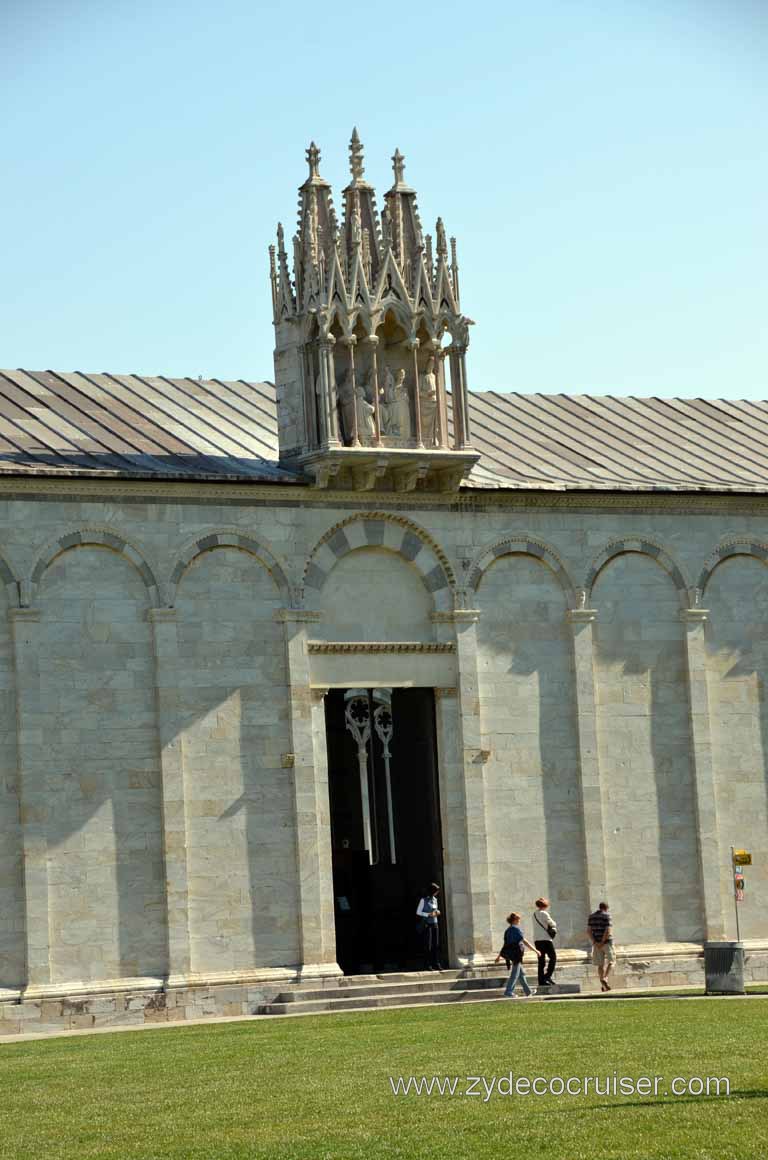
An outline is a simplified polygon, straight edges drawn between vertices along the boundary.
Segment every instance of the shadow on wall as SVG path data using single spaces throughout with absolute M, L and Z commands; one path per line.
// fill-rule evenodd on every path
M 53 981 L 166 975 L 168 962 L 160 768 L 154 662 L 147 588 L 137 569 L 118 553 L 100 545 L 71 546 L 52 563 L 39 582 L 42 765 L 26 772 L 42 780 L 49 855 L 48 873 Z M 165 690 L 164 716 L 175 715 L 187 763 L 188 821 L 191 837 L 190 871 L 199 919 L 198 970 L 212 970 L 297 961 L 297 940 L 294 923 L 296 888 L 292 793 L 280 761 L 287 729 L 287 698 L 283 635 L 273 611 L 284 602 L 267 570 L 252 556 L 236 548 L 220 548 L 198 557 L 181 581 L 178 611 L 179 657 L 174 688 Z M 15 925 L 16 952 L 4 953 L 0 935 L 0 986 L 24 984 L 23 926 Z M 22 914 L 19 884 L 12 892 Z
M 595 627 L 595 666 L 599 756 L 602 785 L 609 900 L 616 919 L 619 942 L 698 941 L 703 937 L 695 796 L 691 755 L 685 648 L 678 593 L 669 575 L 651 558 L 634 552 L 613 557 L 595 580 L 592 603 L 599 612 Z
M 526 553 L 509 553 L 495 562 L 485 571 L 478 590 L 478 605 L 484 610 L 478 625 L 481 708 L 484 734 L 489 737 L 495 757 L 488 771 L 489 815 L 494 823 L 490 840 L 493 875 L 494 922 L 501 923 L 509 908 L 520 909 L 528 925 L 535 897 L 547 894 L 559 926 L 559 945 L 583 945 L 588 905 L 585 886 L 585 860 L 578 769 L 578 751 L 573 654 L 565 613 L 568 602 L 549 565 Z
M 702 601 L 710 613 L 706 628 L 708 683 L 721 850 L 721 894 L 728 931 L 735 935 L 732 886 L 729 864 L 729 846 L 748 848 L 753 852 L 753 866 L 748 869 L 745 902 L 740 908 L 740 931 L 745 938 L 764 938 L 768 932 L 768 787 L 768 703 L 765 678 L 768 673 L 768 569 L 762 561 L 746 555 L 734 555 L 718 564 L 711 576 Z

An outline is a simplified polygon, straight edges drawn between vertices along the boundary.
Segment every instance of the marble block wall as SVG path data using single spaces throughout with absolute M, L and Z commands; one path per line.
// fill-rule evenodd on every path
M 58 481 L 26 495 L 18 481 L 0 493 L 0 559 L 7 572 L 0 636 L 0 990 L 77 987 L 123 978 L 214 977 L 310 967 L 332 972 L 334 934 L 322 704 L 321 660 L 343 679 L 346 654 L 327 654 L 357 641 L 354 681 L 435 685 L 447 895 L 456 960 L 479 963 L 496 948 L 509 908 L 528 914 L 537 893 L 550 895 L 564 946 L 583 947 L 585 914 L 607 893 L 621 945 L 645 947 L 734 934 L 728 846 L 751 848 L 741 932 L 754 943 L 768 938 L 768 743 L 765 677 L 768 661 L 768 513 L 761 499 L 632 498 L 321 494 L 314 489 L 149 485 L 141 495 L 125 483 Z

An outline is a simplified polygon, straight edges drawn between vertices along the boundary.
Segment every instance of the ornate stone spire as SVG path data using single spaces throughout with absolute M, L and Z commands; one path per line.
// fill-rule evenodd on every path
M 363 149 L 358 132 L 357 128 L 353 127 L 349 148 L 350 158 L 350 168 L 353 184 L 358 184 L 364 180 Z
M 322 486 L 407 490 L 455 487 L 477 457 L 469 444 L 465 358 L 471 321 L 461 314 L 458 303 L 458 268 L 453 238 L 450 250 L 441 218 L 437 221 L 434 263 L 431 238 L 423 235 L 414 189 L 404 182 L 405 159 L 398 148 L 392 156 L 394 182 L 385 194 L 381 218 L 376 209 L 374 188 L 365 178 L 363 146 L 355 127 L 349 142 L 350 179 L 343 191 L 343 224 L 338 230 L 330 185 L 320 174 L 320 151 L 313 141 L 305 152 L 309 172 L 299 190 L 299 222 L 293 245 L 291 272 L 282 226 L 278 226 L 277 246 L 270 250 L 270 275 L 276 332 L 275 369 L 281 461 L 302 467 Z M 451 393 L 447 392 L 446 377 L 450 365 Z M 445 346 L 446 331 L 453 341 Z
M 392 157 L 393 169 L 395 180 L 395 187 L 400 186 L 404 184 L 404 175 L 405 161 L 404 157 L 400 152 L 397 147 Z
M 310 145 L 306 151 L 306 158 L 309 168 L 309 180 L 315 179 L 320 177 L 319 170 L 319 165 L 321 154 L 319 149 L 313 140 Z

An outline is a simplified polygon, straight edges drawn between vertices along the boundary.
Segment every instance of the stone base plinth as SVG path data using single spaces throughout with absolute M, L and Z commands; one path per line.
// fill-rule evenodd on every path
M 328 989 L 329 994 L 366 981 L 362 976 L 347 977 L 337 974 L 335 964 L 319 964 L 213 976 L 207 979 L 189 977 L 176 980 L 111 980 L 99 986 L 84 984 L 49 986 L 43 992 L 5 990 L 0 993 L 0 1035 L 47 1034 L 63 1031 L 184 1022 L 191 1019 L 253 1016 L 279 996 L 312 980 L 316 988 Z M 617 960 L 610 979 L 614 991 L 686 986 L 704 986 L 704 957 L 702 947 L 692 944 L 665 944 L 649 947 L 617 947 Z M 582 992 L 600 992 L 597 971 L 584 951 L 560 949 L 556 977 L 564 993 L 577 983 Z M 745 984 L 768 981 L 768 942 L 745 942 Z M 478 963 L 459 972 L 463 978 L 498 973 L 499 966 Z M 383 976 L 371 976 L 371 981 L 381 981 Z M 403 979 L 409 976 L 398 975 L 391 978 Z

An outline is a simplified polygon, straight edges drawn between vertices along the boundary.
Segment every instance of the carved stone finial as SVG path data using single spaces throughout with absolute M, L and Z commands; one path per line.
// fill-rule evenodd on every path
M 438 217 L 436 224 L 436 241 L 437 255 L 447 257 L 448 252 L 445 229 L 442 218 Z
M 280 254 L 285 253 L 285 248 L 284 231 L 282 223 L 278 222 L 277 229 L 278 250 Z
M 404 175 L 405 161 L 404 157 L 397 147 L 392 157 L 394 175 L 396 184 L 401 184 L 404 180 Z
M 353 129 L 349 147 L 350 159 L 350 169 L 352 176 L 354 182 L 362 181 L 364 173 L 363 156 L 363 149 L 358 132 L 356 127 Z
M 306 151 L 306 158 L 309 168 L 309 178 L 319 177 L 319 164 L 321 156 L 320 150 L 312 140 L 309 147 Z

